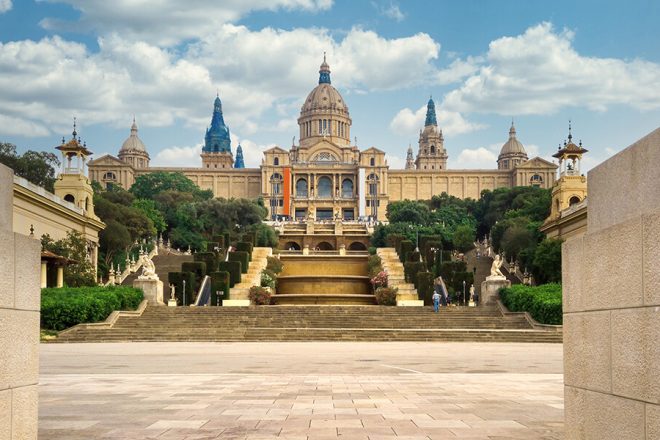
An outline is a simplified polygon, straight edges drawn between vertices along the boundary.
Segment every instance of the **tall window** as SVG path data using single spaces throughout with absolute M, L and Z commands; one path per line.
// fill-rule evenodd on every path
M 371 158 L 370 161 L 370 166 L 375 166 L 375 158 Z
M 307 197 L 308 195 L 308 184 L 306 179 L 302 178 L 297 180 L 296 185 L 296 195 L 300 197 Z
M 274 159 L 274 165 L 277 166 L 279 165 L 279 159 L 280 158 L 276 157 Z
M 320 198 L 332 198 L 332 182 L 330 178 L 326 176 L 322 176 L 318 181 L 317 191 Z
M 344 179 L 342 182 L 342 198 L 352 198 L 353 196 L 353 181 L 349 179 Z
M 270 180 L 272 187 L 273 193 L 276 194 L 281 194 L 282 192 L 282 175 L 278 173 L 274 173 L 271 177 Z

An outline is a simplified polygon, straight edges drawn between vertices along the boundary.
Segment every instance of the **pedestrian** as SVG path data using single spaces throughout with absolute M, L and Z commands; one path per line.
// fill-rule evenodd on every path
M 435 291 L 432 297 L 433 302 L 434 312 L 438 313 L 439 311 L 440 298 L 440 294 L 436 291 Z

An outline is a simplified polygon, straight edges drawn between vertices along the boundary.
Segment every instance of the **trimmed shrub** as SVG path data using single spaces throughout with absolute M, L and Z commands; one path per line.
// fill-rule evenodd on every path
M 379 287 L 375 292 L 375 296 L 376 300 L 379 305 L 390 306 L 396 306 L 396 298 L 398 290 L 397 288 L 385 287 Z
M 377 248 L 373 246 L 369 246 L 371 247 L 368 247 L 368 254 L 371 255 L 376 255 L 377 251 Z
M 252 286 L 249 291 L 249 298 L 252 303 L 256 305 L 266 305 L 270 304 L 271 296 L 270 292 L 266 288 L 258 286 Z
M 236 251 L 240 251 L 247 252 L 249 256 L 249 261 L 252 261 L 252 257 L 253 245 L 251 242 L 247 242 L 243 241 L 244 242 L 238 242 L 236 246 Z
M 434 290 L 434 278 L 433 273 L 426 271 L 424 272 L 419 272 L 417 275 L 417 279 L 418 285 L 417 289 L 418 295 L 418 299 L 423 300 L 425 306 L 432 305 L 432 297 Z
M 228 249 L 231 244 L 230 235 L 229 231 L 222 234 L 224 235 L 223 236 L 224 248 L 227 249 Z
M 143 299 L 143 292 L 139 289 L 123 286 L 63 288 L 49 288 L 41 290 L 41 328 L 58 331 L 82 323 L 89 323 L 103 321 L 115 310 L 135 310 Z
M 241 235 L 241 242 L 247 242 L 253 245 L 254 247 L 255 243 L 256 235 L 254 232 L 246 232 Z
M 399 234 L 389 234 L 386 239 L 386 242 L 389 247 L 393 247 L 400 255 L 400 246 L 401 242 L 406 238 L 403 235 Z
M 191 272 L 195 273 L 197 280 L 201 280 L 207 273 L 206 268 L 207 266 L 205 262 L 201 261 L 195 261 L 191 262 L 186 262 L 182 263 L 181 268 L 181 272 Z
M 220 299 L 229 299 L 230 287 L 230 276 L 229 272 L 225 271 L 217 271 L 209 274 L 211 281 L 211 306 L 216 306 Z M 223 292 L 223 295 L 218 299 L 218 292 Z
M 169 272 L 168 275 L 169 283 L 175 285 L 175 296 L 177 301 L 177 305 L 182 306 L 188 306 L 192 304 L 193 300 L 193 294 L 195 287 L 195 281 L 196 277 L 194 272 Z M 183 288 L 184 282 L 185 280 L 185 293 Z
M 249 263 L 249 253 L 242 251 L 229 252 L 229 261 L 237 261 L 241 263 L 241 273 L 248 273 Z
M 230 287 L 234 287 L 237 284 L 241 282 L 241 261 L 224 261 L 219 263 L 219 271 L 225 271 L 229 272 L 230 276 Z
M 406 261 L 417 262 L 421 261 L 420 259 L 421 255 L 420 252 L 414 251 L 408 253 L 408 260 Z
M 435 243 L 434 247 L 438 248 L 442 248 L 442 235 L 437 235 L 419 234 L 419 247 L 422 252 L 426 253 L 427 248 L 431 247 L 428 243 Z
M 401 262 L 404 262 L 409 261 L 407 257 L 408 257 L 408 254 L 414 251 L 414 244 L 409 240 L 403 240 L 400 242 L 400 246 L 399 257 Z
M 210 241 L 206 243 L 206 251 L 215 253 L 216 251 L 216 249 L 220 249 L 220 246 L 218 242 Z
M 500 297 L 505 306 L 511 311 L 518 312 L 527 311 L 538 322 L 545 324 L 562 325 L 562 293 L 560 284 L 552 283 L 533 287 L 520 284 L 511 286 L 510 288 L 504 288 L 499 291 Z
M 404 262 L 404 273 L 406 282 L 415 284 L 414 285 L 417 289 L 417 273 L 425 271 L 425 266 L 423 262 Z
M 277 274 L 267 268 L 262 270 L 261 274 L 260 283 L 261 287 L 269 287 L 275 290 L 277 282 Z
M 368 257 L 367 265 L 368 269 L 368 274 L 371 279 L 379 273 L 379 272 L 383 271 L 382 260 L 378 255 L 373 255 Z
M 221 248 L 225 248 L 225 237 L 222 235 L 217 235 L 212 237 L 212 241 L 217 243 L 217 245 Z
M 217 254 L 213 252 L 198 252 L 200 253 L 195 253 L 193 257 L 195 262 L 204 262 L 206 266 L 206 274 L 217 271 L 218 259 L 219 261 Z
M 283 264 L 279 258 L 270 256 L 268 257 L 267 258 L 267 263 L 266 268 L 276 274 L 278 274 L 282 272 L 283 268 Z

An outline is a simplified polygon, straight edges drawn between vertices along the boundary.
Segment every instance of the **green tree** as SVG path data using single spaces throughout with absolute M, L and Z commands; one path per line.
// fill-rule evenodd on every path
M 47 152 L 40 152 L 29 150 L 22 155 L 17 154 L 16 145 L 9 143 L 0 143 L 0 162 L 8 166 L 13 169 L 15 174 L 26 179 L 36 185 L 43 187 L 50 192 L 54 192 L 54 183 L 56 179 L 56 168 L 61 164 L 55 154 Z
M 518 225 L 514 225 L 505 230 L 501 242 L 501 246 L 507 257 L 512 257 L 516 259 L 520 256 L 521 252 L 526 249 L 535 244 L 533 233 L 528 228 Z
M 55 241 L 47 234 L 41 237 L 42 248 L 73 261 L 76 263 L 68 264 L 64 269 L 64 282 L 67 286 L 71 287 L 92 286 L 96 285 L 96 276 L 92 262 L 88 260 L 87 242 L 83 235 L 76 231 L 68 231 L 66 238 Z
M 159 194 L 165 191 L 174 191 L 192 193 L 196 198 L 203 199 L 208 199 L 212 197 L 212 191 L 202 191 L 195 183 L 180 172 L 164 172 L 160 171 L 146 174 L 137 177 L 130 189 L 131 193 L 140 199 L 153 199 Z
M 453 243 L 456 249 L 462 252 L 465 252 L 472 249 L 475 238 L 475 227 L 466 224 L 457 226 L 454 232 L 453 237 Z
M 132 202 L 132 207 L 142 212 L 145 216 L 151 220 L 158 234 L 166 230 L 167 225 L 164 218 L 163 214 L 156 208 L 156 204 L 153 200 L 145 199 L 137 199 Z
M 536 281 L 538 284 L 553 283 L 561 283 L 562 278 L 561 251 L 562 240 L 556 239 L 545 239 L 539 243 L 534 252 L 532 271 Z
M 430 211 L 428 206 L 425 202 L 406 200 L 389 203 L 387 207 L 387 214 L 388 220 L 392 223 L 400 223 L 405 222 L 420 225 L 428 224 L 430 220 Z
M 106 221 L 106 228 L 99 233 L 99 243 L 102 255 L 106 266 L 110 265 L 117 255 L 127 252 L 133 243 L 131 236 L 128 230 L 124 225 L 113 219 L 111 219 Z

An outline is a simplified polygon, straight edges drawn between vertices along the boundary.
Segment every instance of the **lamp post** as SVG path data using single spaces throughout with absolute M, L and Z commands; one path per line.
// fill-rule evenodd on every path
M 466 303 L 465 292 L 466 282 L 467 281 L 463 280 L 463 305 L 464 307 Z
M 182 282 L 183 286 L 182 293 L 182 305 L 185 306 L 186 304 L 186 282 L 184 279 Z

